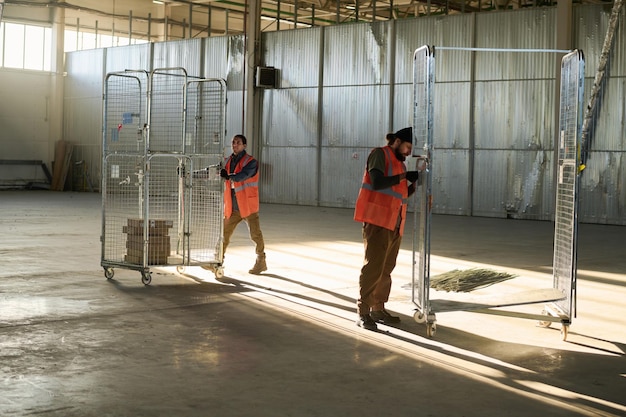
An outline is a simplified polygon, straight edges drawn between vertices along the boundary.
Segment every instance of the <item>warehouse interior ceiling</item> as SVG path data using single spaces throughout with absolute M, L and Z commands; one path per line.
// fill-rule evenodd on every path
M 444 15 L 555 6 L 558 2 L 550 0 L 314 0 L 107 0 L 5 0 L 5 6 L 8 12 L 12 7 L 17 13 L 5 13 L 5 20 L 11 16 L 30 15 L 35 16 L 35 9 L 45 9 L 59 24 L 61 19 L 67 29 L 88 33 L 105 33 L 153 42 L 245 33 L 248 20 L 243 17 L 250 16 L 256 5 L 261 22 L 260 31 L 274 31 L 357 22 L 370 22 L 421 16 Z M 602 0 L 578 0 L 573 3 L 612 3 Z

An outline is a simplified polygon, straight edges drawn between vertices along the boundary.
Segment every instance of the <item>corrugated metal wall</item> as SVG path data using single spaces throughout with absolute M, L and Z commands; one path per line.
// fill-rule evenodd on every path
M 441 47 L 554 49 L 556 12 L 554 8 L 430 17 L 262 33 L 261 54 L 262 65 L 278 68 L 279 88 L 259 90 L 259 123 L 255 132 L 263 171 L 261 191 L 262 202 L 353 208 L 369 150 L 385 143 L 384 134 L 412 124 L 412 57 L 414 49 L 427 43 L 436 47 L 434 166 L 434 213 L 545 220 L 552 220 L 554 208 L 554 141 L 558 58 L 554 53 L 473 52 L 446 50 Z M 243 125 L 245 50 L 242 35 L 155 44 L 149 47 L 136 46 L 68 53 L 65 110 L 67 139 L 92 147 L 100 146 L 101 84 L 106 71 L 132 67 L 182 66 L 191 74 L 228 80 L 227 138 L 241 131 Z M 582 177 L 579 219 L 584 222 L 626 224 L 626 170 L 621 163 L 626 151 L 626 109 L 623 98 L 626 91 L 625 19 L 622 15 L 592 136 L 588 163 Z M 611 7 L 591 5 L 574 7 L 574 46 L 586 52 L 586 98 L 590 93 Z
M 65 79 L 64 86 L 64 140 L 73 143 L 72 168 L 68 173 L 73 190 L 78 191 L 100 190 L 102 143 L 102 89 L 106 50 L 102 49 L 94 49 L 85 51 L 66 54 L 65 65 L 65 70 L 68 75 Z
M 261 90 L 262 109 L 259 139 L 262 145 L 261 159 L 262 163 L 261 188 L 264 201 L 274 203 L 317 205 L 319 188 L 319 150 L 320 56 L 322 28 L 315 28 L 297 31 L 268 32 L 263 39 L 265 65 L 279 68 L 280 88 Z
M 558 57 L 554 53 L 476 52 L 474 56 L 473 113 L 471 148 L 474 154 L 473 163 L 473 180 L 471 192 L 471 215 L 550 220 L 554 210 L 553 185 L 553 141 L 556 117 L 555 94 Z M 530 13 L 518 14 L 509 12 L 481 14 L 476 16 L 476 48 L 555 49 L 555 9 L 538 9 Z
M 611 57 L 607 66 L 605 81 L 595 117 L 595 123 L 591 126 L 589 138 L 589 152 L 586 167 L 582 174 L 580 188 L 581 196 L 579 200 L 581 216 L 581 221 L 593 223 L 626 224 L 626 106 L 625 102 L 626 92 L 626 14 L 622 11 L 616 33 Z M 611 8 L 607 6 L 601 8 L 597 7 L 582 6 L 575 9 L 574 18 L 574 41 L 584 51 L 586 63 L 585 99 L 587 100 L 590 95 L 607 28 Z

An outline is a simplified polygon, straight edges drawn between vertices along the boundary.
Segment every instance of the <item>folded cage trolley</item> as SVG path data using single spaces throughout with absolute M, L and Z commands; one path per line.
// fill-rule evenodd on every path
M 217 277 L 223 276 L 223 182 L 220 177 L 225 130 L 226 85 L 223 80 L 188 77 L 184 68 L 160 68 L 150 72 L 129 70 L 107 74 L 104 85 L 103 102 L 102 219 L 101 242 L 101 263 L 106 279 L 113 279 L 115 267 L 141 271 L 142 282 L 147 286 L 151 281 L 150 268 L 156 266 L 176 266 L 179 273 L 187 266 L 202 266 L 213 271 Z
M 560 322 L 562 339 L 566 340 L 569 326 L 575 313 L 577 258 L 577 218 L 580 154 L 584 84 L 584 58 L 581 51 L 537 50 L 508 50 L 473 48 L 437 48 L 438 51 L 449 49 L 469 51 L 516 52 L 553 52 L 564 53 L 561 64 L 559 134 L 555 145 L 558 151 L 552 288 L 534 289 L 512 294 L 460 297 L 454 300 L 430 299 L 430 249 L 433 171 L 433 111 L 435 47 L 423 46 L 414 51 L 413 68 L 413 156 L 418 157 L 416 163 L 426 160 L 428 164 L 421 181 L 414 215 L 413 248 L 412 299 L 415 309 L 414 319 L 419 323 L 426 323 L 428 336 L 432 337 L 436 331 L 436 312 L 471 311 L 517 317 L 537 320 L 540 326 L 549 327 L 552 322 Z M 511 311 L 490 310 L 494 308 L 544 303 L 542 314 L 529 314 Z

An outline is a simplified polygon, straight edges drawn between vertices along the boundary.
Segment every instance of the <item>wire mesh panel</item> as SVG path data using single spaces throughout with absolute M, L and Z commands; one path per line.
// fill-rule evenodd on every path
M 194 165 L 206 167 L 194 175 L 191 192 L 190 206 L 191 210 L 190 223 L 190 233 L 184 247 L 188 249 L 188 264 L 221 264 L 223 256 L 223 182 L 219 174 L 221 164 L 210 164 L 210 158 L 197 158 Z
M 126 235 L 129 219 L 143 219 L 143 191 L 142 184 L 143 178 L 144 156 L 137 154 L 112 154 L 105 157 L 102 188 L 103 198 L 103 226 L 102 237 L 103 250 L 102 259 L 108 263 L 122 265 L 126 264 Z M 142 260 L 136 264 L 143 264 Z
M 189 264 L 205 263 L 220 264 L 223 259 L 223 183 L 219 174 L 222 164 L 226 117 L 226 86 L 223 80 L 210 79 L 206 80 L 195 80 L 188 83 L 185 151 L 193 156 L 192 161 L 193 171 L 190 204 L 191 210 L 189 238 L 186 242 L 189 256 Z
M 103 138 L 103 155 L 119 152 L 144 154 L 145 150 L 145 128 L 147 120 L 148 74 L 144 71 L 127 71 L 118 73 L 111 73 L 107 75 L 104 86 L 104 94 L 103 119 L 104 123 Z
M 571 317 L 574 308 L 577 261 L 577 214 L 581 136 L 583 108 L 584 78 L 584 58 L 581 51 L 576 50 L 563 57 L 561 67 L 560 115 L 558 145 L 558 169 L 556 191 L 555 227 L 553 270 L 554 287 L 562 291 L 566 298 L 555 303 L 565 316 Z
M 415 215 L 413 239 L 413 251 L 412 300 L 420 312 L 428 314 L 428 303 L 430 264 L 430 230 L 432 178 L 431 178 L 433 123 L 434 54 L 434 49 L 428 46 L 423 46 L 414 51 L 413 68 L 413 156 L 418 158 L 417 163 L 427 162 L 429 167 L 420 174 L 419 201 Z
M 141 271 L 144 284 L 151 282 L 149 266 L 210 264 L 217 274 L 222 262 L 223 218 L 223 183 L 219 175 L 225 129 L 226 86 L 222 80 L 202 80 L 189 83 L 184 68 L 157 69 L 148 74 L 128 72 L 108 74 L 105 84 L 103 142 L 103 183 L 102 262 L 107 278 L 112 278 L 114 265 Z
M 151 75 L 149 102 L 149 136 L 148 151 L 153 152 L 183 152 L 184 116 L 184 110 L 187 75 L 186 71 L 180 68 L 155 69 Z
M 127 260 L 125 229 L 128 225 L 128 219 L 139 219 L 143 217 L 143 194 L 141 186 L 143 179 L 146 145 L 147 102 L 149 73 L 143 71 L 126 71 L 107 74 L 104 85 L 103 126 L 102 197 L 102 261 L 112 265 L 125 265 Z
M 221 162 L 223 153 L 223 142 L 225 133 L 226 113 L 226 85 L 223 80 L 215 79 L 189 81 L 187 91 L 187 107 L 185 152 L 191 154 L 201 154 L 217 158 L 216 163 Z

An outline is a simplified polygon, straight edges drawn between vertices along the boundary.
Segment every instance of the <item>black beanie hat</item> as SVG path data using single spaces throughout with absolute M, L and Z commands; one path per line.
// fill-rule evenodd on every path
M 413 138 L 412 127 L 408 127 L 400 130 L 395 133 L 395 137 L 401 140 L 401 142 L 412 142 Z

